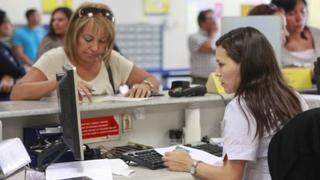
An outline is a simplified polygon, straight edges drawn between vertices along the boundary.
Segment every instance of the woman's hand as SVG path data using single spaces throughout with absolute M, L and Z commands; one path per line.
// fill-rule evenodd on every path
M 12 86 L 13 88 L 14 80 L 11 76 L 7 75 L 6 75 L 2 77 L 0 84 L 0 92 L 9 93 L 9 91 L 10 93 Z
M 77 88 L 79 96 L 79 100 L 82 101 L 84 97 L 87 97 L 90 103 L 91 102 L 93 101 L 92 92 L 91 94 L 92 90 L 92 86 L 82 81 L 78 81 L 77 86 Z
M 151 88 L 148 84 L 142 83 L 140 84 L 134 84 L 130 90 L 129 90 L 127 95 L 130 97 L 137 98 L 149 97 L 151 94 Z
M 164 165 L 168 167 L 170 170 L 174 171 L 178 171 L 189 172 L 191 168 L 193 161 L 189 154 L 187 152 L 180 150 L 173 150 L 175 151 L 165 153 L 165 156 L 162 157 L 163 162 L 164 160 Z

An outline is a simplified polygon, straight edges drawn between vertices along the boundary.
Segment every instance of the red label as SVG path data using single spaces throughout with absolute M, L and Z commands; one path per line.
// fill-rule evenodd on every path
M 106 137 L 112 135 L 119 135 L 120 133 L 118 124 L 113 116 L 107 116 L 105 117 L 99 117 L 93 118 L 81 119 L 82 138 L 85 139 L 102 137 Z

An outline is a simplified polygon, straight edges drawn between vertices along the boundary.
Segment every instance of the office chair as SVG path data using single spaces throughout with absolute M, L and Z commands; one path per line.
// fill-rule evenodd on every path
M 311 180 L 320 179 L 320 171 L 319 167 L 320 161 L 320 108 L 316 108 L 304 112 L 298 115 L 289 122 L 278 132 L 274 136 L 271 141 L 269 145 L 268 154 L 268 161 L 269 169 L 272 179 L 273 180 Z

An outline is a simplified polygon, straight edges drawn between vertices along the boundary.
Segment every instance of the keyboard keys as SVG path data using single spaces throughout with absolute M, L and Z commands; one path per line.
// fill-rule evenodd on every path
M 165 168 L 165 167 L 161 158 L 162 158 L 162 155 L 157 152 L 153 149 L 147 149 L 149 150 L 136 151 L 125 153 L 123 153 L 122 158 L 123 159 L 125 160 L 134 162 L 139 165 L 142 166 L 146 167 L 150 169 L 156 169 Z
M 217 145 L 215 145 L 210 143 L 207 143 L 203 144 L 191 146 L 192 148 L 199 149 L 214 155 L 221 157 L 222 155 L 223 148 Z

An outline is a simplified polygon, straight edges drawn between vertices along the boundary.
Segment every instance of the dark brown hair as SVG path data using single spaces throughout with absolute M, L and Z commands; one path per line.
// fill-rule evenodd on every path
M 279 7 L 283 8 L 286 11 L 284 12 L 289 12 L 293 10 L 299 1 L 302 1 L 306 7 L 307 5 L 307 4 L 306 0 L 272 0 L 271 3 L 274 4 Z
M 273 4 L 261 4 L 256 6 L 255 6 L 250 10 L 248 15 L 272 15 L 276 13 L 282 9 Z
M 28 9 L 25 14 L 26 19 L 29 20 L 30 16 L 34 13 L 38 11 L 35 9 Z
M 239 99 L 239 103 L 248 120 L 249 115 L 245 112 L 240 100 L 243 100 L 256 121 L 257 127 L 256 136 L 262 137 L 265 132 L 269 133 L 274 129 L 278 129 L 296 115 L 302 111 L 301 105 L 298 97 L 294 90 L 288 86 L 283 77 L 276 60 L 275 54 L 271 45 L 264 35 L 257 30 L 251 27 L 245 27 L 236 29 L 229 32 L 220 37 L 216 43 L 217 46 L 220 46 L 226 50 L 228 56 L 237 63 L 240 64 L 240 76 L 241 82 L 235 94 Z
M 305 7 L 307 7 L 307 1 L 305 0 L 272 0 L 271 3 L 275 4 L 275 5 L 284 9 L 286 13 L 290 12 L 290 11 L 294 10 L 294 9 L 298 2 L 300 2 L 300 1 L 304 3 Z M 305 25 L 304 30 L 300 33 L 302 34 L 300 34 L 303 39 L 307 39 L 306 34 L 305 36 L 305 31 L 309 31 L 309 29 L 307 25 Z
M 210 9 L 205 10 L 201 11 L 200 10 L 200 14 L 199 12 L 197 20 L 199 27 L 201 27 L 201 24 L 206 21 L 206 15 L 209 13 L 213 13 L 214 11 Z
M 72 14 L 72 10 L 70 8 L 64 7 L 61 7 L 57 8 L 52 12 L 48 31 L 48 36 L 54 39 L 58 38 L 58 34 L 57 36 L 56 32 L 54 32 L 53 27 L 53 18 L 54 14 L 58 12 L 62 12 L 67 18 L 69 21 L 70 19 Z

